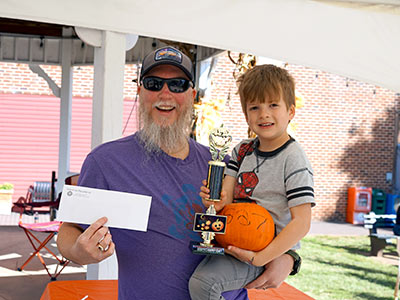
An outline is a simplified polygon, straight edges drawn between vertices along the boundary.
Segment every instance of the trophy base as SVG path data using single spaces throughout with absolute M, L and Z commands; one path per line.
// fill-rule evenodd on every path
M 224 248 L 212 246 L 213 247 L 208 246 L 204 246 L 200 244 L 191 244 L 191 250 L 193 254 L 204 255 L 218 255 L 223 256 L 224 254 Z

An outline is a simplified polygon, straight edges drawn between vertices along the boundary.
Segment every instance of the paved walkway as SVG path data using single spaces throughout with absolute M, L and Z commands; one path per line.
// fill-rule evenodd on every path
M 347 223 L 341 222 L 334 222 L 312 221 L 311 228 L 309 234 L 324 235 L 339 235 L 354 236 L 358 236 L 362 235 L 367 236 L 370 232 L 361 225 L 355 225 Z M 393 234 L 392 229 L 390 228 L 381 228 L 378 231 L 382 233 Z
M 24 233 L 22 229 L 17 226 L 10 226 L 4 225 L 0 227 L 0 235 L 1 239 L 0 248 L 0 300 L 39 300 L 45 288 L 50 281 L 50 279 L 37 257 L 34 257 L 25 268 L 22 272 L 16 270 L 21 266 L 33 251 L 33 249 Z M 70 263 L 57 278 L 57 280 L 84 280 L 86 276 L 86 267 Z M 51 270 L 55 270 L 56 260 L 45 251 L 41 251 L 44 260 Z M 49 249 L 57 254 L 56 242 L 53 240 L 47 244 Z M 45 233 L 34 233 L 42 241 L 48 235 Z
M 21 214 L 17 213 L 14 212 L 8 215 L 0 214 L 0 226 L 17 226 L 19 221 L 20 215 Z M 48 213 L 38 213 L 36 216 L 37 217 L 37 221 L 36 222 L 48 222 L 50 221 L 50 217 Z M 25 223 L 35 223 L 35 215 L 29 215 L 23 214 L 22 217 L 22 222 Z

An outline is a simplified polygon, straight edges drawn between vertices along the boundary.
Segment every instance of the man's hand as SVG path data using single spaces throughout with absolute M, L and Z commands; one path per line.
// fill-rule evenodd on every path
M 115 245 L 112 241 L 112 237 L 107 227 L 103 226 L 107 221 L 107 217 L 102 217 L 89 226 L 86 230 L 78 234 L 76 228 L 76 224 L 67 223 L 63 223 L 60 229 L 57 243 L 60 251 L 65 257 L 77 263 L 82 265 L 94 263 L 97 263 L 112 255 L 115 249 Z
M 291 272 L 293 268 L 294 261 L 292 257 L 287 254 L 283 254 L 267 264 L 265 267 L 265 271 L 257 278 L 249 284 L 244 287 L 250 289 L 259 289 L 278 288 Z

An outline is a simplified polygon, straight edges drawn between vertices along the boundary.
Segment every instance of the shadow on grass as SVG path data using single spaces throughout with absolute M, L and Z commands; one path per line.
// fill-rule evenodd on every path
M 370 293 L 364 292 L 366 293 L 356 293 L 353 295 L 357 296 L 357 299 L 374 300 L 391 300 L 394 298 L 390 297 L 391 298 L 386 297 L 382 296 L 384 297 L 377 296 Z M 394 290 L 394 287 L 393 288 Z
M 341 268 L 347 270 L 342 272 L 349 275 L 360 279 L 361 280 L 367 280 L 381 286 L 385 286 L 389 288 L 394 287 L 396 278 L 393 276 L 393 272 L 389 272 L 382 269 L 378 270 L 365 267 L 358 266 L 340 262 L 333 262 L 324 260 L 320 258 L 316 258 L 318 259 L 313 259 L 313 261 L 321 264 L 328 265 L 332 267 Z M 385 279 L 377 279 L 375 275 L 380 275 L 385 276 Z
M 318 296 L 314 299 L 322 299 L 387 300 L 393 300 L 393 292 L 396 280 L 396 266 L 392 265 L 386 265 L 381 262 L 373 260 L 370 255 L 370 241 L 367 236 L 349 237 L 341 237 L 321 236 L 307 237 L 302 244 L 302 248 L 299 250 L 304 259 L 304 273 L 302 274 L 305 278 L 298 278 L 305 289 L 311 285 L 315 284 L 315 289 L 312 293 Z M 385 250 L 396 249 L 392 247 Z

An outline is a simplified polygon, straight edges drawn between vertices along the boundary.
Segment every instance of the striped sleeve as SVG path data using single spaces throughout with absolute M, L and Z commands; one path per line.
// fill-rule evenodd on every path
M 225 172 L 226 175 L 229 175 L 235 178 L 239 170 L 239 166 L 237 160 L 237 146 L 233 149 L 231 157 L 228 164 L 227 165 Z
M 311 205 L 315 207 L 314 186 L 313 171 L 311 165 L 306 157 L 304 152 L 300 151 L 290 156 L 287 161 L 285 176 L 284 181 L 285 179 L 286 194 L 288 202 L 289 207 L 292 207 L 307 203 L 311 203 Z
M 298 198 L 307 196 L 315 198 L 314 197 L 314 190 L 312 187 L 308 186 L 303 186 L 305 187 L 302 187 L 290 190 L 286 192 L 287 197 L 288 201 Z

